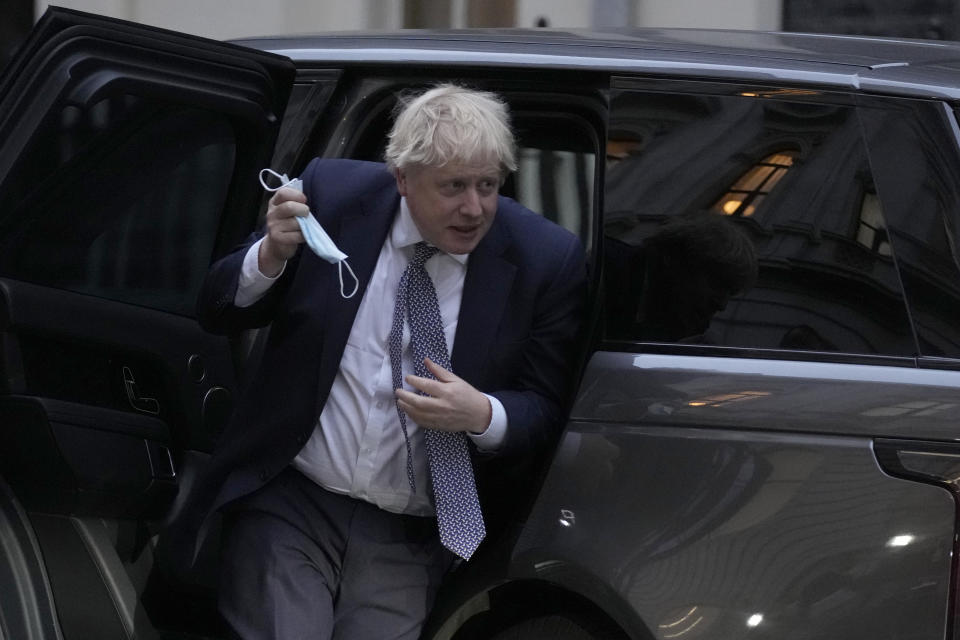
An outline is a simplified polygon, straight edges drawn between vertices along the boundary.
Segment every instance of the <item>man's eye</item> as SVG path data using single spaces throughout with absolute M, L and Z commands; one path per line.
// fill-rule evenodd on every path
M 441 184 L 440 187 L 441 192 L 448 195 L 451 195 L 456 193 L 462 189 L 462 184 L 455 182 L 447 182 Z

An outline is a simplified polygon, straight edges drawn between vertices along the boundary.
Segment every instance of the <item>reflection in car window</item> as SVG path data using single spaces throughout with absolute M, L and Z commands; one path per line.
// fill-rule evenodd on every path
M 768 156 L 749 169 L 711 209 L 722 214 L 748 217 L 754 214 L 763 203 L 765 199 L 793 165 L 794 160 L 799 154 L 795 151 L 787 149 Z
M 212 251 L 216 232 L 234 166 L 236 141 L 232 125 L 212 113 L 125 94 L 105 98 L 86 108 L 66 105 L 56 114 L 59 126 L 32 140 L 0 192 L 0 272 L 2 276 L 189 315 Z
M 856 112 L 850 106 L 749 97 L 676 95 L 628 90 L 613 93 L 610 132 L 619 152 L 608 157 L 604 219 L 604 267 L 606 338 L 621 341 L 690 342 L 725 346 L 910 356 L 916 349 L 909 322 Z
M 883 237 L 888 246 L 892 244 L 918 336 L 920 353 L 926 356 L 960 358 L 960 263 L 957 228 L 960 223 L 960 163 L 952 113 L 946 112 L 938 102 L 903 100 L 886 100 L 883 105 L 861 109 L 871 161 L 877 180 L 877 189 L 889 229 L 884 230 Z

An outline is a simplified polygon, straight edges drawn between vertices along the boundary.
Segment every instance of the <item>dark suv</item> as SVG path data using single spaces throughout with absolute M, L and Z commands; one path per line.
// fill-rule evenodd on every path
M 158 536 L 208 458 L 264 342 L 263 331 L 224 338 L 202 333 L 193 317 L 196 293 L 207 266 L 255 228 L 265 200 L 256 175 L 263 166 L 294 175 L 314 156 L 378 159 L 398 92 L 450 80 L 499 92 L 510 102 L 520 143 L 520 167 L 503 191 L 579 235 L 590 256 L 592 302 L 578 392 L 558 446 L 516 486 L 514 516 L 491 534 L 480 554 L 451 575 L 424 634 L 426 638 L 709 638 L 953 640 L 958 637 L 957 497 L 960 485 L 960 44 L 787 34 L 665 30 L 598 33 L 510 30 L 349 34 L 252 40 L 225 44 L 65 10 L 50 10 L 0 82 L 0 639 L 219 637 L 213 606 L 215 546 L 204 550 L 196 572 L 178 572 L 154 555 Z

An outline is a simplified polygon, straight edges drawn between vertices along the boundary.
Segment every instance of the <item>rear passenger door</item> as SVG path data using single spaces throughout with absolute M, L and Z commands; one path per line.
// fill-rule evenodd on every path
M 236 384 L 230 343 L 201 331 L 194 319 L 195 297 L 210 261 L 252 230 L 261 198 L 256 172 L 268 165 L 293 76 L 293 66 L 286 58 L 72 11 L 53 9 L 42 19 L 0 83 L 0 476 L 28 513 L 43 555 L 61 625 L 72 634 L 93 616 L 103 623 L 91 636 L 108 638 L 120 604 L 95 597 L 102 585 L 83 582 L 78 576 L 100 574 L 104 584 L 127 584 L 119 560 L 139 556 L 152 531 L 144 524 L 166 514 L 178 489 L 212 448 L 232 407 Z M 0 613 L 12 637 L 30 637 L 28 620 L 43 618 L 10 594 L 29 594 L 37 586 L 22 575 L 2 573 Z M 18 557 L 35 558 L 28 546 L 4 551 Z M 113 541 L 99 532 L 121 531 Z M 5 544 L 14 537 L 2 528 Z M 129 549 L 114 546 L 127 539 Z
M 692 631 L 698 637 L 781 637 L 802 631 L 803 637 L 858 637 L 941 638 L 952 615 L 951 559 L 954 551 L 955 502 L 948 488 L 960 397 L 958 284 L 956 123 L 942 103 L 875 100 L 802 88 L 621 79 L 612 84 L 602 220 L 603 320 L 601 344 L 585 371 L 580 395 L 531 522 L 537 523 L 517 548 L 525 566 L 550 566 L 551 579 L 613 585 L 635 614 L 633 629 L 667 639 Z

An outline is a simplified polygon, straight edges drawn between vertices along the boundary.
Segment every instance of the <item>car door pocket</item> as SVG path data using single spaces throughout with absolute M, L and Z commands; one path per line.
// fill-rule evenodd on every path
M 168 447 L 169 431 L 164 421 L 152 416 L 33 396 L 5 396 L 0 399 L 0 471 L 29 510 L 114 517 L 134 517 L 143 516 L 169 502 L 176 492 L 177 482 L 175 467 Z

